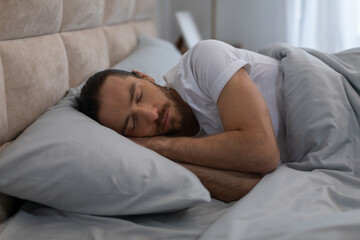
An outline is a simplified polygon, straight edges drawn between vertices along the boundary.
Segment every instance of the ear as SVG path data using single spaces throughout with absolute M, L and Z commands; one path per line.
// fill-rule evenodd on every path
M 155 79 L 151 77 L 150 76 L 143 73 L 139 71 L 135 70 L 131 72 L 133 72 L 133 73 L 142 78 L 151 82 L 155 83 Z

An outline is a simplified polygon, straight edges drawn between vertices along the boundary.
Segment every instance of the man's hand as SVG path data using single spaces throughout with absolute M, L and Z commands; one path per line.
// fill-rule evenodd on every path
M 167 141 L 168 137 L 160 136 L 156 136 L 154 137 L 129 137 L 129 139 L 138 144 L 142 146 L 152 150 L 159 153 L 160 154 L 162 154 L 161 150 L 165 149 L 167 145 Z

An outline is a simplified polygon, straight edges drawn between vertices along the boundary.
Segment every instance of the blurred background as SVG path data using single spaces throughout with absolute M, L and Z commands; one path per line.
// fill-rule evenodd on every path
M 179 11 L 186 11 L 190 12 L 198 29 L 202 39 L 212 38 L 224 41 L 236 46 L 255 51 L 271 43 L 278 42 L 286 42 L 296 46 L 312 48 L 327 52 L 335 52 L 354 47 L 360 47 L 360 0 L 158 0 L 157 17 L 159 37 L 163 38 L 176 44 L 183 35 L 174 14 Z

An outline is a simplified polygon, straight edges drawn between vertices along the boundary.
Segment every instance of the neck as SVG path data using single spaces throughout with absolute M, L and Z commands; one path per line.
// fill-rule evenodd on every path
M 181 97 L 177 92 L 176 90 L 170 88 L 169 90 L 170 92 L 179 103 L 181 105 L 185 112 L 185 117 L 184 126 L 182 130 L 174 136 L 193 136 L 197 134 L 200 128 L 197 120 L 196 117 L 191 108 Z

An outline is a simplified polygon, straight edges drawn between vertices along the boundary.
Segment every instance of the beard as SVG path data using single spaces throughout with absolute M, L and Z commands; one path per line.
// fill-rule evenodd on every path
M 161 91 L 165 96 L 167 98 L 167 102 L 163 105 L 159 113 L 159 117 L 157 121 L 157 132 L 162 134 L 160 135 L 165 135 L 169 136 L 174 135 L 181 131 L 184 127 L 185 126 L 186 112 L 184 108 L 171 92 L 166 88 L 155 84 Z M 168 109 L 173 106 L 174 110 L 174 113 L 172 118 L 168 124 L 170 124 L 171 128 L 165 132 L 161 133 L 163 121 L 166 116 L 165 115 Z

